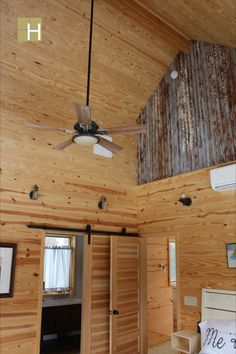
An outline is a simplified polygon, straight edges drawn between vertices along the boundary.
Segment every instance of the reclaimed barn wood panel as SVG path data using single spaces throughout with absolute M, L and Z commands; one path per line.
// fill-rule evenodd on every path
M 148 251 L 147 257 L 148 267 L 148 328 L 152 331 L 152 323 L 162 323 L 161 311 L 168 302 L 168 295 L 163 298 L 160 304 L 161 290 L 167 286 L 166 275 L 160 272 L 158 268 L 159 262 L 166 262 L 166 245 L 168 238 L 177 237 L 177 261 L 179 272 L 178 282 L 179 288 L 177 295 L 178 307 L 178 328 L 196 330 L 197 323 L 200 319 L 201 305 L 201 289 L 207 287 L 232 290 L 236 288 L 236 269 L 227 268 L 226 243 L 236 243 L 236 191 L 216 192 L 210 187 L 210 173 L 209 168 L 161 180 L 137 187 L 137 193 L 139 233 L 146 238 Z M 183 192 L 194 200 L 190 207 L 183 206 L 178 200 Z M 197 307 L 184 305 L 184 296 L 196 296 L 198 300 Z
M 0 298 L 0 350 L 1 354 L 5 354 L 9 353 L 16 354 L 39 354 L 40 335 L 41 307 L 42 276 L 41 267 L 41 250 L 42 232 L 39 230 L 30 230 L 23 226 L 6 225 L 1 227 L 1 242 L 17 244 L 14 290 L 13 297 L 5 298 Z
M 189 54 L 185 55 L 180 52 L 156 90 L 150 98 L 139 118 L 142 123 L 146 122 L 148 126 L 148 134 L 138 138 L 138 183 L 141 184 L 177 175 L 234 160 L 236 159 L 236 129 L 235 86 L 236 78 L 234 68 L 236 61 L 236 49 L 217 45 L 213 45 L 201 42 L 191 41 Z M 178 71 L 178 77 L 175 81 L 169 77 L 172 70 Z

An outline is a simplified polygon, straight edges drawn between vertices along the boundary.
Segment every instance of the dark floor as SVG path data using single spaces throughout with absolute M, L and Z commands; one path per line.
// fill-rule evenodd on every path
M 41 349 L 40 354 L 79 354 L 80 352 L 80 336 L 67 336 L 62 338 L 44 341 L 41 345 Z

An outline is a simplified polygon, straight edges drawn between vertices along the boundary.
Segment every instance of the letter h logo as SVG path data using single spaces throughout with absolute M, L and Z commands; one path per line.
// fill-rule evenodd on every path
M 21 42 L 25 42 L 30 41 L 34 42 L 41 41 L 42 39 L 42 18 L 18 18 L 18 41 Z

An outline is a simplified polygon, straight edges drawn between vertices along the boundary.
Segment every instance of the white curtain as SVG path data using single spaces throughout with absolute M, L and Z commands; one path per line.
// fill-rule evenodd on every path
M 45 248 L 44 274 L 44 290 L 59 290 L 68 289 L 70 284 L 70 274 L 71 252 L 71 248 L 66 247 L 64 248 L 55 248 Z

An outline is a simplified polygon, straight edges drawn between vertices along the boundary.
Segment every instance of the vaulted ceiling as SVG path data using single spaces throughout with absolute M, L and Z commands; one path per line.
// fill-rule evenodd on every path
M 38 123 L 71 128 L 75 121 L 73 102 L 85 103 L 86 87 L 90 5 L 89 0 L 1 0 L 2 46 L 1 51 L 2 101 L 2 136 L 3 152 L 8 164 L 13 154 L 19 151 L 24 155 L 36 150 L 38 154 L 46 154 L 47 158 L 65 160 L 67 164 L 70 159 L 86 165 L 88 170 L 92 171 L 92 166 L 98 162 L 101 166 L 108 165 L 108 174 L 115 166 L 99 157 L 94 157 L 89 149 L 82 149 L 75 145 L 70 147 L 60 155 L 52 150 L 52 146 L 63 142 L 67 137 L 62 133 L 34 131 L 23 127 L 24 122 Z M 130 124 L 134 123 L 140 111 L 176 55 L 180 51 L 188 52 L 188 40 L 193 38 L 233 45 L 235 44 L 233 11 L 235 4 L 233 0 L 216 1 L 174 0 L 95 0 L 94 19 L 94 29 L 90 104 L 91 103 L 93 117 L 101 127 L 106 127 Z M 117 177 L 118 183 L 135 184 L 135 161 L 136 153 L 135 138 L 119 136 L 113 139 L 126 149 L 113 159 L 120 168 Z M 43 37 L 41 43 L 17 43 L 17 17 L 42 17 L 43 25 Z
M 233 47 L 236 47 L 236 0 L 155 0 L 134 0 L 134 2 L 141 6 L 153 15 L 159 17 L 176 28 L 188 38 L 213 43 L 221 44 Z

